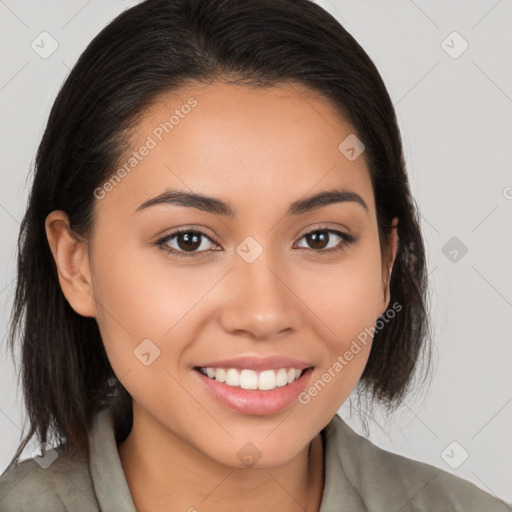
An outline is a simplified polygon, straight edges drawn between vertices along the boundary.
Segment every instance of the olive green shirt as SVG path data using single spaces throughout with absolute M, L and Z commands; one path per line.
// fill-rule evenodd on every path
M 400 456 L 381 449 L 351 429 L 337 414 L 322 431 L 325 453 L 325 483 L 320 512 L 449 512 L 510 512 L 512 508 L 508 505 L 468 482 L 436 467 Z M 90 435 L 90 460 L 56 449 L 53 455 L 57 457 L 47 467 L 43 468 L 51 459 L 42 458 L 40 464 L 33 459 L 23 460 L 16 468 L 6 472 L 0 477 L 0 512 L 42 511 L 47 512 L 122 512 L 136 512 L 119 457 L 109 410 L 104 408 L 94 419 Z

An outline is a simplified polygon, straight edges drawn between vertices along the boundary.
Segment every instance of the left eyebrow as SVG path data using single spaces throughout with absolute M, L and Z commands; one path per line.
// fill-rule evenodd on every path
M 216 198 L 199 194 L 185 192 L 177 190 L 169 190 L 153 198 L 146 201 L 137 208 L 136 212 L 143 210 L 156 205 L 175 205 L 195 208 L 206 212 L 220 215 L 232 218 L 236 215 L 236 209 L 229 203 Z M 323 191 L 311 196 L 293 202 L 289 207 L 287 215 L 298 215 L 336 203 L 350 202 L 358 204 L 368 212 L 368 206 L 360 195 L 354 192 L 341 188 L 335 188 L 335 189 Z
M 300 200 L 294 202 L 289 206 L 288 214 L 297 215 L 335 203 L 351 202 L 361 205 L 368 213 L 368 206 L 360 195 L 354 192 L 341 188 L 324 191 Z

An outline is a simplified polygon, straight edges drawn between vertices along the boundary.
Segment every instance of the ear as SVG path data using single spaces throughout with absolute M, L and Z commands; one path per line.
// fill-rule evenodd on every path
M 95 317 L 96 312 L 89 260 L 87 243 L 79 240 L 70 231 L 67 214 L 61 210 L 55 210 L 47 216 L 45 223 L 46 234 L 52 254 L 56 264 L 60 286 L 65 297 L 73 309 L 79 314 L 86 317 Z
M 383 277 L 383 291 L 385 307 L 381 314 L 385 312 L 389 304 L 390 298 L 390 283 L 391 275 L 397 253 L 399 241 L 397 227 L 399 219 L 395 217 L 392 221 L 388 241 L 388 252 L 386 256 L 386 260 L 384 261 L 385 267 Z

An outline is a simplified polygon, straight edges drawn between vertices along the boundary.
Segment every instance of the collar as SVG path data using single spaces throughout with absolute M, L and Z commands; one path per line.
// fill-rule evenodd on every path
M 100 509 L 104 512 L 137 512 L 130 493 L 117 448 L 110 409 L 106 408 L 98 412 L 94 417 L 89 438 L 89 467 L 93 485 Z
M 100 508 L 104 512 L 137 512 L 130 493 L 117 448 L 110 409 L 106 408 L 98 412 L 94 418 L 89 438 L 89 467 L 94 489 Z M 350 446 L 349 428 L 339 416 L 335 415 L 322 431 L 322 436 L 324 440 L 324 490 L 319 512 L 339 512 L 343 510 L 354 512 L 364 512 L 366 509 L 359 494 L 347 478 L 346 471 L 351 468 L 344 468 L 340 450 L 344 447 Z

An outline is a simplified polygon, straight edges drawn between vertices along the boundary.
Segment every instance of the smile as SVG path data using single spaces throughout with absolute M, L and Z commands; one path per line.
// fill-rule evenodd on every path
M 290 367 L 274 367 L 274 369 L 266 369 L 262 366 L 256 370 L 245 368 L 243 364 L 239 368 L 211 366 L 195 367 L 194 373 L 203 385 L 205 390 L 217 403 L 231 410 L 242 414 L 259 416 L 276 414 L 297 403 L 297 398 L 307 385 L 311 378 L 313 367 L 300 368 Z
M 299 378 L 304 370 L 296 368 L 281 368 L 276 370 L 272 369 L 261 371 L 255 371 L 250 369 L 220 368 L 207 367 L 209 368 L 198 367 L 198 370 L 204 375 L 219 382 L 231 387 L 236 387 L 247 390 L 256 390 L 266 391 L 275 389 L 277 387 L 283 387 L 292 383 Z

